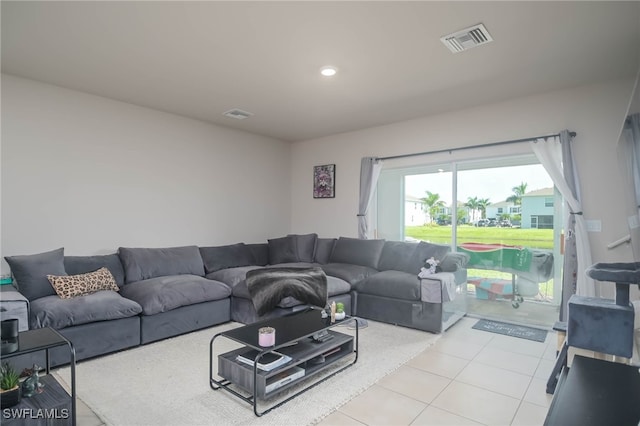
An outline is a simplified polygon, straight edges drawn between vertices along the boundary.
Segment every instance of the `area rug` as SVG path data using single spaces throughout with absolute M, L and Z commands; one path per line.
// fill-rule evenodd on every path
M 224 391 L 213 391 L 209 385 L 209 345 L 211 337 L 219 332 L 240 326 L 235 322 L 79 363 L 76 369 L 77 395 L 108 425 L 126 426 L 143 425 L 303 425 L 314 424 L 430 346 L 438 339 L 439 335 L 387 324 L 369 321 L 369 327 L 360 330 L 359 355 L 356 364 L 260 418 L 255 417 L 251 406 Z M 217 353 L 233 349 L 238 345 L 225 339 L 217 339 L 215 348 Z M 69 383 L 70 372 L 67 366 L 55 372 L 64 382 Z M 354 335 L 356 330 L 338 326 L 337 331 Z
M 538 342 L 543 342 L 546 340 L 547 332 L 546 330 L 501 322 L 481 319 L 471 328 L 499 334 L 526 339 Z

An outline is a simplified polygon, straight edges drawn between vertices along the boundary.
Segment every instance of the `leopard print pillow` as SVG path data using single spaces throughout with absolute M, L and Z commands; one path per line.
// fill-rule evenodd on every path
M 52 285 L 59 296 L 64 299 L 69 299 L 77 296 L 88 295 L 103 290 L 107 290 L 120 291 L 112 274 L 105 266 L 95 271 L 88 273 L 75 275 L 61 276 L 47 275 L 48 280 Z

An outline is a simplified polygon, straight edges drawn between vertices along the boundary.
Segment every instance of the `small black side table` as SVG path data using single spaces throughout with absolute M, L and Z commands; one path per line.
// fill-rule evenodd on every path
M 3 362 L 8 358 L 44 350 L 46 355 L 46 369 L 47 377 L 43 378 L 46 385 L 44 394 L 37 394 L 30 398 L 23 398 L 22 402 L 13 408 L 18 409 L 25 403 L 27 410 L 33 408 L 30 400 L 34 400 L 41 396 L 45 395 L 50 383 L 57 394 L 59 385 L 50 375 L 50 363 L 49 350 L 56 347 L 64 346 L 68 346 L 70 357 L 71 379 L 71 425 L 76 426 L 76 393 L 75 370 L 76 359 L 75 350 L 72 343 L 55 330 L 51 328 L 47 327 L 46 328 L 34 329 L 18 333 L 19 345 L 18 350 L 12 353 L 2 355 Z M 9 420 L 3 418 L 3 422 Z

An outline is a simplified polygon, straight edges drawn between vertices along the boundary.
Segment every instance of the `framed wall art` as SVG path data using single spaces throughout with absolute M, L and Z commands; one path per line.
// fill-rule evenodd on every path
M 314 166 L 313 171 L 313 198 L 335 198 L 335 164 L 326 165 Z

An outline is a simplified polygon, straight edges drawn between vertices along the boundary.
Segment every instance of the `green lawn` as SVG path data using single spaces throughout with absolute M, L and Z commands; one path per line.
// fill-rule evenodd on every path
M 499 243 L 509 245 L 518 245 L 531 248 L 548 249 L 553 249 L 553 229 L 531 229 L 509 228 L 487 227 L 476 227 L 468 225 L 461 225 L 457 227 L 457 237 L 458 243 L 470 242 L 489 243 Z M 405 228 L 405 236 L 436 243 L 440 243 L 447 244 L 451 242 L 451 226 L 425 225 L 427 226 L 409 226 Z

